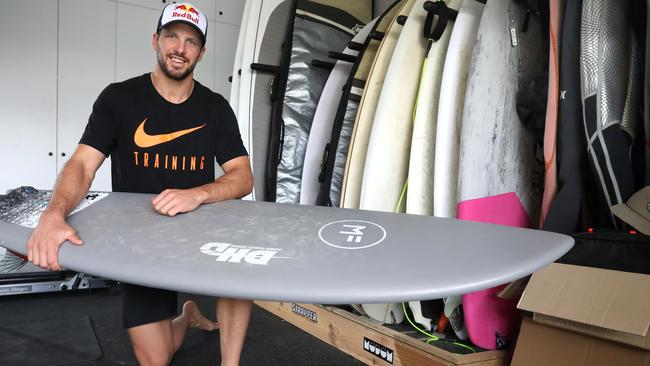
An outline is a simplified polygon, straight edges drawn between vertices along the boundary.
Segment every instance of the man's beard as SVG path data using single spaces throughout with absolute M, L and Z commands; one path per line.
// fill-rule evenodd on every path
M 161 69 L 166 76 L 174 80 L 179 81 L 185 80 L 193 71 L 197 63 L 198 62 L 190 63 L 187 69 L 183 73 L 179 74 L 180 73 L 175 73 L 167 67 L 160 51 L 157 55 L 158 62 Z

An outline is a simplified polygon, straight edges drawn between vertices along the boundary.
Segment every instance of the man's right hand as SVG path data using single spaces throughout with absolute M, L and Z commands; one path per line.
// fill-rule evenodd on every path
M 58 253 L 60 247 L 66 240 L 75 245 L 82 245 L 83 241 L 79 237 L 75 229 L 68 225 L 62 217 L 44 212 L 38 225 L 31 235 L 27 243 L 28 253 L 28 260 L 35 265 L 45 269 L 60 271 L 61 267 L 58 260 Z

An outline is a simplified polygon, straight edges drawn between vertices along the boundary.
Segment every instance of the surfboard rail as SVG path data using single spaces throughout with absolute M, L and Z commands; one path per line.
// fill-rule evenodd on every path
M 199 294 L 262 300 L 336 304 L 396 302 L 437 298 L 466 293 L 501 284 L 526 276 L 559 258 L 573 246 L 572 238 L 559 234 L 463 221 L 413 215 L 324 207 L 233 200 L 202 206 L 195 211 L 172 218 L 156 214 L 151 208 L 152 194 L 113 193 L 90 194 L 68 220 L 85 242 L 83 246 L 63 245 L 60 249 L 60 262 L 65 268 L 123 282 Z M 5 213 L 12 223 L 0 220 L 0 245 L 22 254 L 26 253 L 26 243 L 32 229 L 21 225 L 38 222 L 39 210 L 49 199 L 49 192 L 41 191 L 33 198 Z M 438 269 L 447 275 L 433 279 L 419 275 L 418 268 L 424 268 L 441 253 L 465 262 L 473 271 L 462 270 L 452 261 L 440 263 Z M 382 279 L 368 284 L 348 281 L 361 276 Z M 400 276 L 385 276 L 387 267 L 398 268 Z M 334 264 L 338 265 L 337 271 L 322 274 Z M 277 286 L 291 278 L 291 286 Z M 508 253 L 507 259 L 494 253 Z M 421 255 L 414 257 L 410 254 L 417 250 Z

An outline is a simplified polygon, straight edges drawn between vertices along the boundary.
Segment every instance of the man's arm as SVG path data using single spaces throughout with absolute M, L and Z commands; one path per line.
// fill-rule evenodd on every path
M 152 202 L 155 211 L 163 215 L 174 216 L 179 213 L 189 212 L 194 210 L 204 203 L 211 203 L 231 199 L 235 199 L 243 197 L 252 191 L 253 187 L 253 177 L 248 156 L 241 156 L 224 163 L 221 167 L 225 174 L 215 181 L 211 183 L 189 189 L 167 189 L 154 198 Z
M 28 259 L 36 265 L 43 268 L 53 270 L 61 270 L 58 260 L 58 251 L 61 244 L 67 240 L 76 245 L 80 245 L 84 242 L 77 236 L 76 230 L 65 222 L 65 218 L 79 203 L 88 192 L 97 170 L 106 157 L 97 150 L 87 145 L 80 144 L 59 175 L 53 191 L 52 197 L 46 211 L 42 214 L 38 225 L 31 235 L 27 243 L 28 253 Z

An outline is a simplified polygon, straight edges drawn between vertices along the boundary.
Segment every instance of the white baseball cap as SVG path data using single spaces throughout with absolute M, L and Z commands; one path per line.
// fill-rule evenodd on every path
M 179 3 L 173 2 L 164 7 L 157 26 L 157 33 L 160 33 L 161 30 L 169 24 L 182 22 L 190 25 L 198 30 L 204 45 L 206 40 L 208 23 L 205 14 L 189 2 L 181 2 Z

